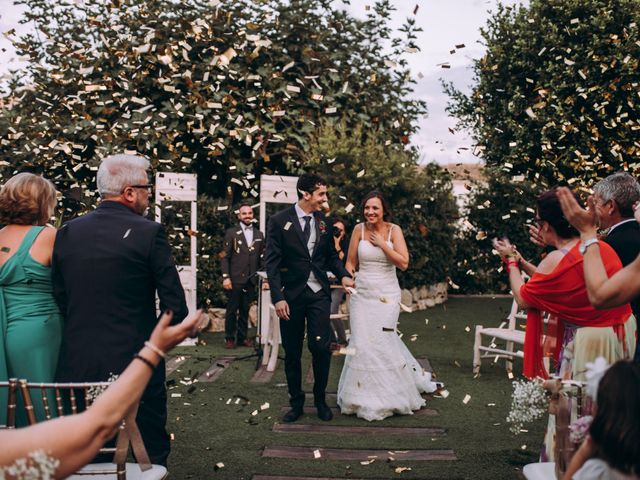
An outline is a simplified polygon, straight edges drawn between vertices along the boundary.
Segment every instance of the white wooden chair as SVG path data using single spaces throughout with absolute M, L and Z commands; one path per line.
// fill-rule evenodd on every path
M 525 465 L 522 472 L 524 476 L 527 480 L 547 480 L 556 479 L 555 464 L 554 462 L 543 462 L 539 463 L 534 463 Z
M 512 363 L 514 358 L 523 358 L 524 356 L 522 349 L 514 350 L 514 344 L 519 347 L 524 346 L 525 332 L 517 328 L 516 322 L 519 320 L 526 320 L 526 312 L 519 310 L 515 298 L 512 303 L 511 310 L 506 320 L 501 323 L 497 328 L 486 328 L 481 325 L 475 325 L 475 336 L 473 356 L 473 370 L 474 374 L 479 374 L 482 359 L 491 358 L 496 361 L 500 358 L 506 358 L 506 371 L 512 371 Z M 483 336 L 489 339 L 488 344 L 483 344 Z M 498 345 L 497 341 L 504 343 L 504 345 Z
M 100 454 L 113 454 L 113 462 L 89 464 L 68 478 L 74 480 L 112 479 L 123 480 L 161 480 L 167 477 L 167 469 L 163 466 L 151 464 L 135 420 L 137 409 L 137 404 L 124 417 L 115 438 L 115 448 L 101 448 Z M 18 380 L 19 389 L 23 399 L 28 422 L 31 426 L 38 422 L 34 408 L 34 397 L 42 407 L 46 420 L 60 416 L 79 413 L 85 405 L 89 409 L 93 401 L 111 384 L 107 382 L 83 383 L 43 383 L 31 384 L 24 380 Z M 126 462 L 130 444 L 136 459 L 137 463 Z

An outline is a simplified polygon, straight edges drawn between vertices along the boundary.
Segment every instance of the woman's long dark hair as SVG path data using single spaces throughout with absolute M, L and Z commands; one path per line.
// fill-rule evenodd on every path
M 640 475 L 640 364 L 629 361 L 618 361 L 610 367 L 604 375 L 599 384 L 597 396 L 597 411 L 590 428 L 590 432 L 596 451 L 596 456 L 607 462 L 609 466 L 626 474 Z
M 392 214 L 388 203 L 384 197 L 381 192 L 375 190 L 370 192 L 366 195 L 362 201 L 361 208 L 361 212 L 364 217 L 364 209 L 367 202 L 369 200 L 372 198 L 378 198 L 381 202 L 383 210 L 383 220 L 387 222 L 391 222 Z

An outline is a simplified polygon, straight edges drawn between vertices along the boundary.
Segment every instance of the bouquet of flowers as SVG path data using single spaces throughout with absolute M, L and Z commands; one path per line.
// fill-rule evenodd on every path
M 510 411 L 507 417 L 507 422 L 512 424 L 510 427 L 510 431 L 515 434 L 519 434 L 525 423 L 529 423 L 542 417 L 548 409 L 548 402 L 546 394 L 542 384 L 539 380 L 526 381 L 524 380 L 518 380 L 513 382 L 514 391 L 512 397 L 512 402 Z

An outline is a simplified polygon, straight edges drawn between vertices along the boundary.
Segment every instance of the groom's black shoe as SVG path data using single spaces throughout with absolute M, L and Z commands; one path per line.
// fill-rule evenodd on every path
M 292 408 L 292 409 L 285 413 L 285 414 L 282 419 L 282 421 L 286 423 L 290 423 L 294 422 L 299 418 L 301 417 L 303 413 L 303 409 L 301 408 Z
M 317 415 L 320 419 L 324 421 L 328 421 L 332 420 L 333 416 L 333 414 L 330 408 L 325 404 L 319 404 L 316 406 L 317 410 Z

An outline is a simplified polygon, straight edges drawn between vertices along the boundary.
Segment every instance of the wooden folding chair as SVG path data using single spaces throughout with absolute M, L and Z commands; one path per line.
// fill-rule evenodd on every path
M 525 332 L 516 328 L 516 320 L 526 320 L 526 312 L 520 311 L 514 298 L 512 303 L 511 310 L 506 320 L 501 323 L 497 328 L 485 328 L 481 325 L 475 325 L 475 337 L 473 357 L 473 370 L 474 374 L 479 374 L 482 359 L 491 358 L 496 361 L 500 358 L 506 358 L 506 371 L 512 371 L 512 363 L 514 358 L 523 358 L 524 354 L 522 350 L 514 351 L 514 345 L 523 346 L 525 338 Z M 483 345 L 483 337 L 489 337 L 489 345 Z M 499 346 L 496 341 L 504 342 L 504 346 Z
M 527 480 L 543 480 L 551 478 L 562 478 L 572 458 L 579 446 L 571 442 L 569 427 L 575 420 L 585 415 L 591 414 L 591 407 L 587 401 L 585 383 L 571 380 L 562 380 L 556 378 L 544 381 L 544 387 L 550 394 L 549 413 L 555 415 L 554 462 L 543 462 L 527 464 L 523 469 L 523 474 Z M 570 407 L 571 399 L 575 399 L 575 409 Z
M 151 464 L 135 420 L 138 406 L 136 404 L 123 418 L 115 438 L 115 447 L 105 447 L 100 450 L 100 454 L 113 454 L 113 462 L 89 464 L 68 478 L 76 480 L 81 479 L 104 479 L 113 478 L 119 480 L 161 480 L 167 477 L 167 471 L 165 467 Z M 18 381 L 20 392 L 23 398 L 28 421 L 30 425 L 37 423 L 33 399 L 37 398 L 42 404 L 46 421 L 55 417 L 79 413 L 90 407 L 93 402 L 110 384 L 109 382 L 81 383 L 43 383 L 31 384 L 22 379 Z M 137 463 L 126 463 L 130 444 Z M 54 405 L 50 405 L 51 397 L 55 398 Z
M 14 378 L 7 381 L 0 382 L 0 395 L 3 396 L 6 394 L 7 399 L 6 420 L 6 424 L 0 424 L 0 429 L 15 428 L 16 414 L 16 405 L 17 379 Z

